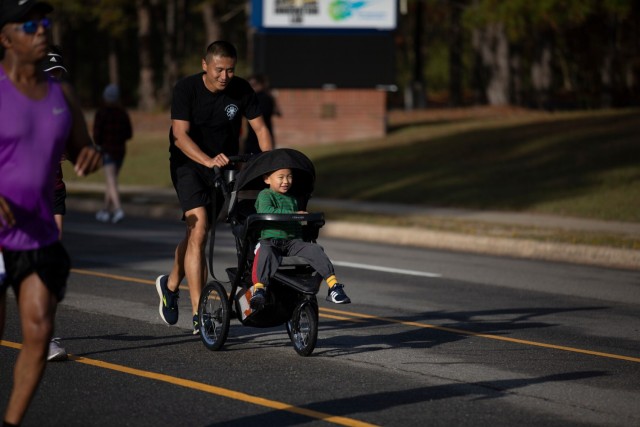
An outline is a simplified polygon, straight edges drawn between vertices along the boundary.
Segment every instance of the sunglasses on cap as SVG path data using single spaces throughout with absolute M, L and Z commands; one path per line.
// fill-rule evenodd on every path
M 52 23 L 50 19 L 45 18 L 38 20 L 31 20 L 23 23 L 18 26 L 24 33 L 29 34 L 35 34 L 37 31 L 40 25 L 46 30 L 50 28 Z

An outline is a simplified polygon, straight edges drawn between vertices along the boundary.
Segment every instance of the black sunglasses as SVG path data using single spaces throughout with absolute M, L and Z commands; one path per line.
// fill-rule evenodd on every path
M 45 31 L 51 27 L 51 20 L 47 18 L 44 18 L 40 20 L 33 20 L 22 23 L 18 28 L 21 28 L 24 33 L 29 34 L 35 34 L 41 24 Z

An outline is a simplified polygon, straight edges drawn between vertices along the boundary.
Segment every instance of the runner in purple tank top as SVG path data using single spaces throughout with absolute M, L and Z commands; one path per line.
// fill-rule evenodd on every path
M 20 425 L 44 371 L 49 342 L 52 336 L 56 307 L 64 295 L 69 268 L 69 257 L 58 239 L 58 230 L 53 217 L 53 195 L 56 167 L 64 151 L 75 166 L 76 173 L 81 176 L 94 171 L 101 166 L 101 156 L 93 146 L 82 113 L 69 85 L 59 83 L 45 74 L 38 65 L 45 57 L 49 48 L 48 29 L 51 23 L 45 15 L 53 10 L 49 3 L 32 0 L 4 0 L 0 7 L 0 43 L 5 53 L 0 65 L 0 329 L 0 338 L 4 325 L 7 289 L 11 286 L 16 296 L 22 322 L 23 343 L 14 368 L 13 385 L 4 417 L 4 425 Z

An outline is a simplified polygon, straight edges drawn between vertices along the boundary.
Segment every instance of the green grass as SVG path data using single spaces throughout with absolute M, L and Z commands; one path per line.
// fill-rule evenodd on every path
M 640 215 L 640 110 L 559 113 L 550 114 L 535 112 L 492 118 L 464 118 L 448 121 L 411 123 L 398 126 L 384 138 L 364 141 L 297 147 L 313 160 L 317 170 L 317 184 L 314 196 L 359 200 L 393 202 L 434 206 L 546 213 L 589 218 L 639 222 Z M 169 187 L 167 130 L 164 124 L 153 132 L 139 131 L 130 143 L 120 182 L 124 184 L 147 185 Z M 69 181 L 76 180 L 67 164 L 64 178 Z M 102 182 L 102 173 L 85 179 L 94 182 Z
M 490 119 L 407 127 L 382 140 L 306 148 L 305 152 L 313 159 L 317 169 L 318 186 L 315 196 L 357 200 L 395 202 L 434 206 L 536 212 L 611 220 L 640 221 L 640 110 L 539 115 L 538 113 L 506 120 Z

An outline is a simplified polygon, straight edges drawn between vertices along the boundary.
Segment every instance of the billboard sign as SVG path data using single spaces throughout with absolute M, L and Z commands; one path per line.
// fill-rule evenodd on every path
M 262 0 L 261 4 L 262 20 L 260 27 L 267 29 L 273 28 L 294 29 L 357 29 L 394 30 L 397 24 L 397 0 Z

